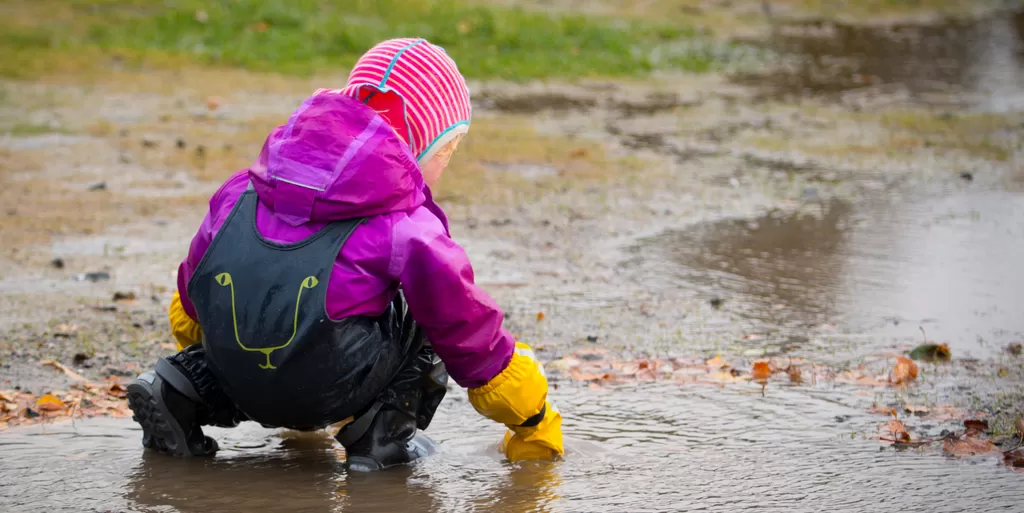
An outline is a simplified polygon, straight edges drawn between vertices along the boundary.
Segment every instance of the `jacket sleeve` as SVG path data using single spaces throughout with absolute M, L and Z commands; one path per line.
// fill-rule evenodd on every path
M 413 317 L 423 328 L 434 349 L 444 362 L 451 377 L 462 387 L 473 388 L 484 385 L 508 366 L 515 347 L 514 339 L 502 326 L 504 314 L 491 297 L 475 285 L 473 269 L 464 250 L 448 236 L 440 221 L 425 209 L 418 209 L 398 221 L 393 227 L 392 254 L 389 272 L 400 282 Z

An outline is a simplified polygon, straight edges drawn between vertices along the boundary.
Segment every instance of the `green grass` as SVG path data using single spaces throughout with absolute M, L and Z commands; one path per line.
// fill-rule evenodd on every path
M 567 14 L 551 14 L 467 3 L 459 0 L 268 0 L 182 0 L 158 2 L 133 0 L 68 1 L 16 0 L 10 14 L 0 10 L 0 51 L 16 64 L 0 67 L 0 74 L 19 76 L 38 74 L 48 54 L 72 54 L 81 51 L 129 56 L 131 61 L 172 56 L 208 64 L 303 75 L 345 70 L 372 44 L 392 37 L 423 37 L 446 48 L 468 77 L 485 78 L 528 79 L 541 77 L 638 76 L 657 68 L 702 72 L 713 68 L 715 57 L 700 44 L 685 52 L 671 51 L 696 35 L 690 27 L 648 20 L 624 20 Z
M 12 126 L 4 128 L 0 128 L 0 133 L 4 133 L 13 136 L 30 136 L 54 133 L 69 133 L 61 128 L 48 125 L 44 125 L 28 123 L 17 123 Z

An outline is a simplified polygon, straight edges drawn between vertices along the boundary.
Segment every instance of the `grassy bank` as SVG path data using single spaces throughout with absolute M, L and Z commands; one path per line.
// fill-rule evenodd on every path
M 0 5 L 0 51 L 6 56 L 0 74 L 10 77 L 30 77 L 50 72 L 73 71 L 113 56 L 118 64 L 174 65 L 182 62 L 235 66 L 258 71 L 271 71 L 304 75 L 346 70 L 372 43 L 392 37 L 424 37 L 447 48 L 467 76 L 478 78 L 527 79 L 545 77 L 632 76 L 647 74 L 653 67 L 703 72 L 713 67 L 713 58 L 698 45 L 681 45 L 694 50 L 679 52 L 680 44 L 696 36 L 686 24 L 641 20 L 622 21 L 615 18 L 568 13 L 551 14 L 498 5 L 451 0 L 354 0 L 338 1 L 296 0 L 219 0 L 215 1 L 69 0 L 16 0 Z

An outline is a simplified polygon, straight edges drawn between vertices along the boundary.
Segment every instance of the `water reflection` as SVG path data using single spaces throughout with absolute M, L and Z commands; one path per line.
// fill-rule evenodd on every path
M 929 93 L 979 93 L 983 106 L 995 110 L 1007 110 L 1024 105 L 1024 64 L 1021 57 L 1021 40 L 1024 35 L 1024 12 L 1002 12 L 979 20 L 943 20 L 934 24 L 911 23 L 887 25 L 862 25 L 826 22 L 816 22 L 779 25 L 768 44 L 771 48 L 792 58 L 790 65 L 765 73 L 747 74 L 734 77 L 739 82 L 756 86 L 771 95 L 785 96 L 835 93 L 872 86 L 899 85 L 918 99 Z
M 856 333 L 904 337 L 919 337 L 918 326 L 923 324 L 931 337 L 949 341 L 962 354 L 987 354 L 1024 334 L 1024 321 L 1018 310 L 1024 303 L 1024 276 L 1019 271 L 1019 255 L 1024 254 L 1024 194 L 1012 191 L 973 191 L 922 191 L 911 197 L 878 198 L 855 207 L 837 200 L 823 205 L 822 210 L 788 215 L 774 213 L 755 220 L 729 220 L 702 225 L 688 231 L 667 233 L 646 243 L 647 250 L 664 256 L 660 260 L 650 253 L 645 273 L 675 277 L 670 286 L 698 288 L 726 298 L 728 307 L 761 327 L 808 328 L 829 322 Z

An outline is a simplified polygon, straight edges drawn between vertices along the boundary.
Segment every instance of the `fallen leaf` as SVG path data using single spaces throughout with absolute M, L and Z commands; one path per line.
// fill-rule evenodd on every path
M 107 390 L 109 394 L 115 397 L 122 398 L 126 397 L 127 393 L 126 388 L 122 385 L 118 383 L 114 383 L 109 386 Z
M 754 363 L 752 371 L 752 375 L 755 380 L 766 380 L 771 376 L 772 372 L 769 363 L 764 361 L 760 361 Z
M 55 396 L 51 394 L 45 394 L 36 400 L 35 404 L 40 411 L 56 411 L 63 410 L 65 407 L 63 402 Z
M 1024 416 L 1021 416 L 1016 419 L 1015 425 L 1018 435 L 1024 440 Z
M 593 382 L 593 381 L 588 384 L 588 388 L 592 390 L 600 390 L 604 388 L 597 382 Z
M 12 391 L 4 390 L 0 392 L 0 401 L 11 402 L 15 401 L 15 393 Z
M 79 381 L 88 381 L 84 377 L 76 373 L 65 366 L 59 362 L 52 360 L 46 360 L 40 362 L 41 365 L 52 366 L 61 371 L 69 377 L 74 380 Z
M 878 404 L 873 402 L 871 408 L 869 408 L 868 413 L 884 415 L 890 415 L 894 410 L 887 406 Z
M 73 334 L 79 330 L 79 326 L 72 324 L 59 324 L 54 327 L 54 335 L 60 337 L 68 337 Z
M 560 359 L 549 361 L 543 365 L 545 371 L 561 374 L 566 374 L 571 370 L 579 367 L 582 362 L 579 359 L 571 357 L 566 357 Z
M 710 368 L 727 368 L 729 365 L 719 356 L 715 356 L 715 357 L 706 361 L 705 365 Z
M 952 456 L 962 457 L 1001 452 L 991 441 L 974 438 L 960 438 L 952 437 L 944 440 L 943 445 L 944 452 Z
M 538 312 L 536 315 L 536 320 L 539 322 L 544 320 L 545 318 L 545 314 L 542 312 Z
M 908 443 L 912 440 L 904 425 L 900 420 L 894 418 L 889 420 L 887 423 L 887 427 L 895 442 L 902 443 Z
M 893 382 L 896 384 L 905 384 L 917 378 L 918 372 L 917 364 L 906 357 L 896 356 L 897 362 L 893 372 Z
M 791 382 L 799 384 L 803 381 L 802 375 L 801 371 L 799 367 L 792 367 L 792 366 L 788 368 L 787 373 Z
M 1004 454 L 1004 463 L 1009 466 L 1016 468 L 1024 468 L 1024 449 L 1016 449 L 1018 450 L 1011 451 Z
M 217 110 L 223 102 L 223 98 L 216 96 L 207 97 L 206 102 L 208 109 L 212 111 Z
M 905 404 L 904 407 L 904 411 L 907 413 L 919 415 L 925 415 L 930 413 L 931 409 L 927 407 L 911 405 L 912 404 Z
M 915 347 L 909 354 L 910 359 L 923 361 L 934 362 L 941 361 L 946 362 L 951 359 L 951 352 L 948 344 L 936 344 L 926 343 Z
M 989 427 L 988 423 L 982 420 L 971 419 L 963 421 L 966 429 L 964 436 L 968 438 L 976 438 L 980 435 L 988 431 Z

